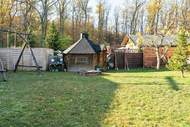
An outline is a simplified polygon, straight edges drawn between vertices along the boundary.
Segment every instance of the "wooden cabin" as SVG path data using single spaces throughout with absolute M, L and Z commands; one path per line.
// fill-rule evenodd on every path
M 83 33 L 82 32 L 81 37 L 77 42 L 72 45 L 67 49 L 64 51 L 65 57 L 65 61 L 67 66 L 67 70 L 71 72 L 76 72 L 85 71 L 94 70 L 97 65 L 99 65 L 99 56 L 101 52 L 101 50 L 100 46 L 96 44 L 90 40 L 88 35 L 87 33 Z

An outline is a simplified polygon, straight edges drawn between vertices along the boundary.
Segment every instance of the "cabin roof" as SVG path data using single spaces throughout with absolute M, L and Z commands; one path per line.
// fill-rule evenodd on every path
M 101 52 L 101 50 L 100 46 L 94 43 L 89 39 L 85 37 L 81 37 L 81 39 L 80 39 L 75 43 L 68 48 L 62 53 L 67 54 L 95 54 Z

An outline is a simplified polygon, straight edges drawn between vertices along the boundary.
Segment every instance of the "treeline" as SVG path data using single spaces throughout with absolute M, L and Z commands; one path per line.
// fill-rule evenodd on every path
M 28 38 L 33 46 L 42 47 L 48 46 L 47 41 L 52 39 L 48 37 L 48 33 L 52 35 L 50 27 L 53 21 L 55 23 L 57 32 L 59 36 L 59 40 L 65 40 L 63 41 L 58 41 L 58 43 L 69 43 L 66 41 L 75 42 L 79 37 L 81 32 L 85 31 L 89 33 L 92 39 L 99 43 L 120 43 L 126 34 L 136 34 L 140 32 L 142 34 L 158 34 L 162 33 L 167 34 L 176 34 L 177 30 L 182 26 L 187 30 L 190 31 L 190 0 L 147 0 L 149 1 L 141 0 L 125 0 L 123 4 L 119 7 L 113 9 L 111 5 L 105 0 L 98 0 L 96 5 L 94 5 L 94 8 L 90 8 L 90 4 L 88 3 L 92 0 L 0 0 L 0 29 L 7 29 L 15 31 L 26 32 L 32 35 Z M 0 32 L 0 44 L 5 47 L 12 46 L 21 46 L 21 41 L 14 34 L 8 33 L 7 34 Z

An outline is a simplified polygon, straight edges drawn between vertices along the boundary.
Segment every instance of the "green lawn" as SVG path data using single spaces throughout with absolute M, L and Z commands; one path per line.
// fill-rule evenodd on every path
M 9 73 L 9 81 L 6 83 L 0 82 L 0 127 L 129 127 L 190 127 L 190 73 L 187 74 L 185 79 L 180 78 L 180 73 L 175 72 L 163 71 L 158 72 L 151 70 L 132 70 L 129 72 L 122 71 L 118 72 L 109 72 L 105 73 L 101 76 L 91 77 L 83 77 L 76 74 L 68 73 L 44 73 L 40 76 L 32 72 L 27 72 Z

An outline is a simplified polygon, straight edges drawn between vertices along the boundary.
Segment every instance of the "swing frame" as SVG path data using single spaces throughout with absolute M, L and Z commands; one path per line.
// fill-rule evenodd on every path
M 39 65 L 37 61 L 33 51 L 30 45 L 30 44 L 26 38 L 31 34 L 20 32 L 14 31 L 6 29 L 0 29 L 0 32 L 9 33 L 15 33 L 17 35 L 24 41 L 21 52 L 19 55 L 17 62 L 16 62 L 14 71 L 15 73 L 18 69 L 18 67 L 34 67 L 36 68 L 38 72 L 40 72 L 42 67 L 40 66 Z M 24 52 L 26 48 L 29 48 L 30 51 L 34 62 L 35 64 L 35 66 L 20 65 L 19 64 Z

